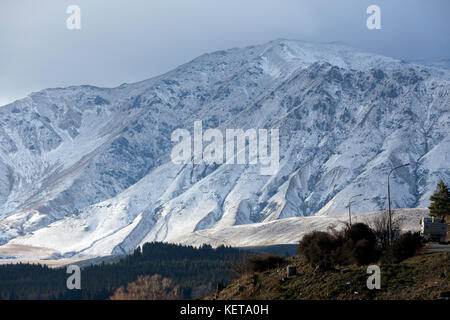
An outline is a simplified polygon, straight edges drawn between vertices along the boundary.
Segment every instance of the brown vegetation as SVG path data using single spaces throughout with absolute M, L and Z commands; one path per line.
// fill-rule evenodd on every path
M 347 227 L 343 230 L 339 232 L 334 231 L 330 233 L 322 232 L 315 232 L 305 235 L 299 244 L 298 249 L 299 254 L 305 257 L 307 262 L 314 265 L 325 261 L 330 264 L 335 265 L 347 265 L 354 264 L 363 265 L 377 260 L 380 255 L 377 245 L 376 235 L 372 229 L 363 223 L 358 223 Z
M 173 281 L 168 278 L 164 278 L 158 274 L 151 276 L 139 276 L 137 281 L 130 283 L 126 287 L 121 287 L 115 291 L 114 295 L 109 298 L 112 300 L 174 300 L 183 298 L 180 288 L 174 285 Z

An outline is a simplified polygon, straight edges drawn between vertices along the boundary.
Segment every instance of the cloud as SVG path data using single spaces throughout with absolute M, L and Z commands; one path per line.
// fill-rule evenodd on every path
M 4 101 L 10 101 L 46 87 L 58 87 L 79 84 L 89 84 L 103 86 L 115 86 L 125 82 L 139 81 L 165 72 L 206 52 L 233 47 L 265 42 L 278 38 L 291 38 L 313 41 L 342 41 L 359 48 L 395 57 L 408 59 L 448 57 L 450 51 L 449 26 L 449 21 L 444 14 L 450 11 L 449 0 L 420 1 L 416 0 L 342 0 L 336 1 L 314 0 L 129 0 L 39 0 L 1 0 L 0 5 L 0 39 L 2 46 L 0 53 L 0 94 Z M 367 6 L 375 3 L 382 8 L 382 30 L 370 31 L 365 27 Z M 81 7 L 82 30 L 69 32 L 66 27 L 66 8 L 72 4 L 76 4 Z

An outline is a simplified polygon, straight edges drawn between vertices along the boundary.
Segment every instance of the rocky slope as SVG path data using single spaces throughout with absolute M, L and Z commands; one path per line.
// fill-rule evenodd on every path
M 393 207 L 425 208 L 439 178 L 450 183 L 449 102 L 450 83 L 447 73 L 437 68 L 411 64 L 358 50 L 339 43 L 321 44 L 287 40 L 277 40 L 266 44 L 206 54 L 161 76 L 133 84 L 124 84 L 116 88 L 100 88 L 89 86 L 49 89 L 31 94 L 26 98 L 0 108 L 0 244 L 32 245 L 56 250 L 52 257 L 94 256 L 128 252 L 138 245 L 148 241 L 177 241 L 202 230 L 217 230 L 302 216 L 338 216 L 346 214 L 345 206 L 352 195 L 362 193 L 353 206 L 354 212 L 368 212 L 384 209 L 386 202 L 386 176 L 391 167 L 406 162 L 412 165 L 396 172 L 391 178 Z M 191 130 L 196 120 L 203 120 L 203 128 L 236 129 L 278 128 L 280 133 L 280 169 L 272 176 L 261 175 L 259 165 L 178 165 L 170 161 L 172 131 L 181 128 Z

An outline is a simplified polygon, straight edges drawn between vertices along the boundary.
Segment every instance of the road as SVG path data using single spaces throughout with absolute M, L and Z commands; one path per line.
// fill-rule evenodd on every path
M 433 252 L 449 252 L 450 254 L 450 245 L 435 244 L 431 244 L 427 246 L 427 250 Z

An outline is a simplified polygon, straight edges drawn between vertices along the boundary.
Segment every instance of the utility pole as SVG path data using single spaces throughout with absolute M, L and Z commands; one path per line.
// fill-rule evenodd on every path
M 360 196 L 362 196 L 362 194 L 357 194 L 359 195 L 355 195 L 350 198 L 348 203 L 349 213 L 349 223 L 350 227 L 352 225 L 351 216 L 351 203 L 353 198 Z
M 390 183 L 389 179 L 392 172 L 397 169 L 407 166 L 409 166 L 409 163 L 408 163 L 396 167 L 390 170 L 389 175 L 388 173 L 387 185 L 388 199 L 388 203 L 389 221 L 389 244 L 393 243 L 392 242 L 392 217 L 391 210 L 390 191 Z

